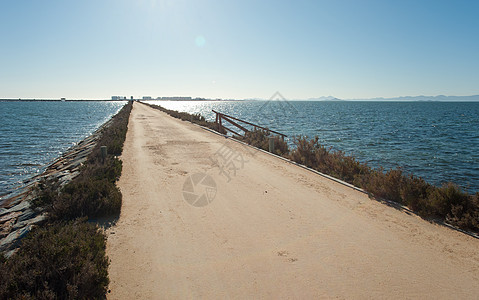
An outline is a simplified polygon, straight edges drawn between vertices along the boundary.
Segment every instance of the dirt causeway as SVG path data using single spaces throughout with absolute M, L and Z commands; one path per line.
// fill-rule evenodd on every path
M 124 171 L 118 184 L 123 194 L 122 212 L 116 225 L 108 229 L 107 255 L 111 258 L 109 299 L 231 298 L 238 299 L 263 298 L 361 298 L 477 299 L 479 292 L 479 240 L 447 228 L 427 222 L 416 216 L 375 201 L 365 194 L 294 165 L 203 129 L 188 122 L 181 121 L 140 103 L 134 103 L 122 158 Z

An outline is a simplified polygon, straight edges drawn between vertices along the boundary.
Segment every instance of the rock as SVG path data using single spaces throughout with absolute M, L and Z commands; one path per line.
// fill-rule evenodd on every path
M 14 218 L 17 218 L 23 212 L 19 211 L 15 211 L 17 212 L 11 212 L 0 217 L 0 223 L 4 223 Z
M 51 174 L 51 176 L 56 178 L 59 179 L 70 174 L 70 172 L 66 170 L 64 170 Z
M 32 209 L 29 208 L 27 209 L 21 213 L 22 214 L 18 217 L 17 222 L 21 222 L 26 220 L 34 218 L 37 213 L 32 210 Z
M 7 252 L 6 252 L 4 256 L 8 259 L 9 258 L 15 253 L 18 251 L 18 248 L 14 248 L 16 249 L 11 250 Z
M 81 166 L 86 160 L 86 158 L 82 158 L 74 160 L 69 164 L 68 169 L 73 169 L 73 168 Z
M 45 169 L 43 173 L 32 177 L 29 181 L 25 182 L 25 186 L 1 198 L 0 209 L 0 251 L 8 256 L 12 255 L 19 244 L 21 239 L 31 230 L 33 226 L 43 223 L 47 217 L 46 213 L 40 213 L 30 207 L 30 200 L 37 197 L 36 187 L 43 179 L 50 180 L 58 180 L 59 187 L 65 185 L 79 175 L 81 167 L 85 162 L 96 145 L 103 130 L 112 124 L 112 120 L 107 122 L 91 135 L 70 149 L 60 157 L 55 160 Z
M 63 186 L 68 183 L 72 181 L 78 174 L 67 174 L 69 175 L 62 176 L 61 179 L 59 179 L 60 186 Z
M 29 201 L 21 201 L 20 203 L 8 209 L 4 212 L 4 214 L 7 213 L 15 212 L 17 211 L 21 211 L 25 210 L 30 207 L 30 205 Z
M 19 229 L 10 233 L 7 237 L 0 241 L 0 251 L 4 251 L 13 249 L 14 247 L 18 246 L 19 242 L 24 236 L 30 232 L 33 226 L 34 225 L 29 225 L 27 226 Z
M 46 220 L 46 214 L 41 214 L 43 215 L 37 215 L 36 217 L 32 218 L 19 222 L 16 223 L 13 227 L 14 230 L 16 230 L 26 226 L 33 225 L 38 225 L 42 223 Z
M 19 203 L 23 200 L 25 196 L 29 194 L 30 192 L 29 188 L 26 185 L 25 187 L 17 189 L 17 190 L 11 193 L 4 199 L 2 199 L 1 207 L 7 209 L 7 210 L 13 206 Z M 0 209 L 0 214 L 1 216 L 2 212 Z
M 2 224 L 0 234 L 0 239 L 2 239 L 9 235 L 11 232 L 13 227 L 16 222 L 16 219 L 14 218 L 11 219 Z

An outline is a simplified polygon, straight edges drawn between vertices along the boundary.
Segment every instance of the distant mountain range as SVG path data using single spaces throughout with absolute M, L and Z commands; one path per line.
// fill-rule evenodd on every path
M 479 101 L 479 95 L 463 96 L 447 96 L 443 95 L 433 96 L 426 96 L 423 95 L 419 96 L 406 96 L 391 98 L 385 98 L 379 97 L 381 98 L 363 99 L 351 99 L 354 100 L 361 100 L 384 101 Z
M 443 95 L 433 96 L 426 96 L 423 95 L 419 96 L 405 96 L 390 98 L 383 98 L 383 97 L 367 99 L 347 99 L 350 100 L 373 101 L 479 101 L 479 95 L 463 96 L 447 96 Z
M 405 96 L 389 98 L 380 97 L 374 98 L 363 98 L 341 99 L 337 98 L 333 96 L 325 96 L 314 98 L 310 98 L 306 101 L 444 101 L 442 102 L 449 101 L 479 101 L 479 95 L 463 96 L 447 96 L 443 95 L 433 96 L 426 96 L 423 95 L 419 96 Z
M 315 98 L 310 98 L 306 100 L 310 101 L 342 101 L 344 100 L 331 96 L 321 96 L 323 97 Z

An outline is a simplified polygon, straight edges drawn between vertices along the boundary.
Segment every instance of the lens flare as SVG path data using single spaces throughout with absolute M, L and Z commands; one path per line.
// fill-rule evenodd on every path
M 199 35 L 195 38 L 195 42 L 196 46 L 200 47 L 204 47 L 206 43 L 206 40 L 203 35 Z

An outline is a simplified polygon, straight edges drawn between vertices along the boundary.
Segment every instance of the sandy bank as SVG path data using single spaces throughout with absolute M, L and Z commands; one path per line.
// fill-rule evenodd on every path
M 122 213 L 116 226 L 109 229 L 108 254 L 110 258 L 110 299 L 151 298 L 313 298 L 476 298 L 479 293 L 479 240 L 423 220 L 372 200 L 362 193 L 281 160 L 206 131 L 196 126 L 172 118 L 157 110 L 135 103 L 131 116 L 123 154 L 123 172 L 119 184 L 123 197 Z M 198 173 L 210 176 L 206 185 L 194 184 L 203 177 L 191 176 Z M 204 193 L 204 198 L 194 198 Z

